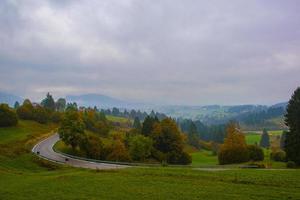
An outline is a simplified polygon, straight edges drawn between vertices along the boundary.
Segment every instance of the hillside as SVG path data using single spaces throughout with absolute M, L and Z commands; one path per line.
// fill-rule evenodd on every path
M 299 185 L 300 175 L 297 170 L 239 170 L 241 169 L 216 171 L 210 170 L 198 170 L 187 168 L 161 167 L 141 168 L 134 167 L 120 170 L 110 170 L 98 171 L 74 168 L 53 164 L 47 161 L 39 159 L 29 151 L 36 142 L 50 133 L 56 126 L 51 124 L 41 125 L 37 123 L 29 121 L 21 121 L 17 127 L 11 128 L 0 128 L 0 132 L 2 144 L 0 144 L 0 199 L 105 199 L 186 199 L 190 200 L 197 199 L 234 199 L 283 199 L 287 197 L 291 199 L 298 199 L 300 195 L 297 185 Z M 213 160 L 204 160 L 198 155 L 194 155 L 198 162 L 216 162 Z
M 280 103 L 272 106 L 256 105 L 247 105 L 225 106 L 214 105 L 208 106 L 170 106 L 160 107 L 158 110 L 172 117 L 199 120 L 205 124 L 211 125 L 216 124 L 222 124 L 226 123 L 231 120 L 239 121 L 241 126 L 244 130 L 260 130 L 266 128 L 274 130 L 279 129 L 286 129 L 284 122 L 284 116 L 287 103 Z

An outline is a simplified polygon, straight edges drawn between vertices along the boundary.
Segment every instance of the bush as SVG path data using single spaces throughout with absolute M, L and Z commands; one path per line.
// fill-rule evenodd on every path
M 248 145 L 247 147 L 249 155 L 249 160 L 256 161 L 263 161 L 264 159 L 264 154 L 263 149 L 256 145 Z
M 17 125 L 18 120 L 17 117 L 16 113 L 11 109 L 9 107 L 7 104 L 0 104 L 0 127 L 13 126 Z
M 271 152 L 270 156 L 272 160 L 281 162 L 285 162 L 286 160 L 286 153 L 282 150 L 276 150 L 272 152 Z
M 228 164 L 240 163 L 249 161 L 249 154 L 247 150 L 247 148 L 240 148 L 236 147 L 238 148 L 231 148 L 227 149 L 225 148 L 221 148 L 218 154 L 218 158 L 219 162 L 221 165 Z
M 171 164 L 184 164 L 182 165 L 190 164 L 192 160 L 190 155 L 188 153 L 180 151 L 181 152 L 172 151 L 170 153 L 169 151 L 166 155 L 167 162 Z
M 287 164 L 287 168 L 296 168 L 296 163 L 293 161 L 288 161 Z

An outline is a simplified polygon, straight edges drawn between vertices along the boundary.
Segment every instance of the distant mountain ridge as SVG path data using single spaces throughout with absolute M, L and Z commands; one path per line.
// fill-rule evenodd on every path
M 288 102 L 282 102 L 270 106 L 262 105 L 236 105 L 230 106 L 214 105 L 198 106 L 176 105 L 178 106 L 166 105 L 158 106 L 149 104 L 132 102 L 123 100 L 100 94 L 83 94 L 81 95 L 67 95 L 66 98 L 67 102 L 76 102 L 79 106 L 92 107 L 96 106 L 99 108 L 111 108 L 116 107 L 122 109 L 138 109 L 149 112 L 152 110 L 162 113 L 174 118 L 181 118 L 199 120 L 206 124 L 221 124 L 226 123 L 230 120 L 238 120 L 245 129 L 259 129 L 263 127 L 274 129 L 282 129 L 286 128 L 284 124 L 284 116 Z M 17 100 L 21 104 L 23 101 L 22 97 L 4 92 L 0 92 L 0 103 L 7 103 L 12 107 Z
M 123 108 L 130 107 L 134 106 L 134 103 L 129 102 L 125 101 L 119 99 L 104 95 L 100 94 L 83 94 L 81 95 L 67 95 L 66 98 L 67 102 L 76 102 L 77 104 L 81 106 L 92 107 L 96 106 L 102 108 L 110 108 L 114 107 Z
M 0 90 L 0 103 L 5 103 L 10 105 L 11 107 L 14 106 L 14 105 L 17 100 L 20 104 L 22 103 L 24 99 L 22 97 L 12 94 L 10 94 L 5 92 L 1 92 Z

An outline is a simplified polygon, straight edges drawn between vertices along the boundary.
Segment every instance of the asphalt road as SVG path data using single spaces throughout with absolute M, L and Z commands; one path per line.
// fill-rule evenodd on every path
M 56 142 L 60 140 L 59 136 L 60 135 L 56 134 L 54 135 L 49 137 L 40 142 L 33 147 L 32 152 L 43 158 L 53 162 L 70 165 L 70 166 L 82 168 L 97 169 L 116 169 L 129 167 L 130 166 L 113 164 L 104 163 L 92 162 L 73 158 L 54 152 L 53 147 Z

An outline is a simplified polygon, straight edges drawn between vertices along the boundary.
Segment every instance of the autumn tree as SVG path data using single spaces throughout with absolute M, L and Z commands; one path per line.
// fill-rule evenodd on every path
M 71 146 L 74 151 L 78 145 L 79 147 L 80 141 L 81 143 L 83 136 L 84 138 L 84 124 L 81 118 L 80 117 L 78 112 L 74 111 L 68 111 L 70 112 L 66 112 L 63 120 L 62 121 L 61 125 L 58 130 L 59 135 L 62 140 L 66 144 Z
M 32 104 L 29 99 L 25 99 L 22 105 L 23 106 L 21 106 L 17 109 L 17 113 L 18 117 L 25 120 L 29 120 L 33 119 L 33 112 L 34 108 Z
M 109 153 L 107 157 L 108 160 L 115 161 L 130 161 L 130 156 L 128 150 L 125 146 L 125 145 L 122 140 L 118 139 L 117 139 L 113 141 L 109 148 Z
M 153 142 L 149 137 L 146 137 L 142 135 L 137 135 L 132 137 L 131 136 L 129 143 L 129 152 L 132 159 L 138 161 L 143 161 L 151 155 L 151 153 Z
M 183 150 L 183 138 L 179 130 L 175 121 L 169 118 L 165 118 L 159 123 L 154 124 L 154 127 L 151 136 L 153 138 L 154 144 L 154 148 L 165 155 L 166 159 L 168 163 L 177 164 L 187 164 L 191 162 L 190 156 L 185 152 Z
M 91 134 L 86 136 L 81 137 L 81 139 L 79 145 L 81 150 L 84 151 L 87 156 L 87 157 L 95 159 L 100 159 L 102 158 L 103 150 L 103 143 L 100 137 Z
M 227 127 L 226 132 L 227 130 L 227 136 L 224 141 L 224 144 L 222 145 L 218 154 L 219 163 L 222 164 L 241 163 L 249 160 L 249 156 L 246 143 L 244 134 L 240 131 L 239 126 L 234 122 L 230 122 Z
M 4 127 L 13 126 L 17 125 L 18 121 L 16 113 L 10 108 L 9 107 L 7 104 L 0 104 L 0 127 Z
M 99 134 L 99 135 L 103 136 L 107 136 L 110 129 L 109 130 L 109 125 L 107 120 L 104 114 L 96 111 L 97 110 L 91 109 L 87 109 L 83 111 L 82 116 L 85 127 L 89 130 Z
M 298 165 L 300 165 L 300 87 L 298 87 L 294 92 L 290 100 L 289 101 L 287 108 L 287 112 L 285 116 L 285 122 L 288 127 L 289 127 L 289 131 L 286 133 L 285 146 L 286 155 L 288 160 L 293 161 Z
M 269 148 L 270 146 L 270 140 L 269 135 L 266 129 L 264 129 L 262 135 L 261 134 L 260 146 L 265 148 Z

